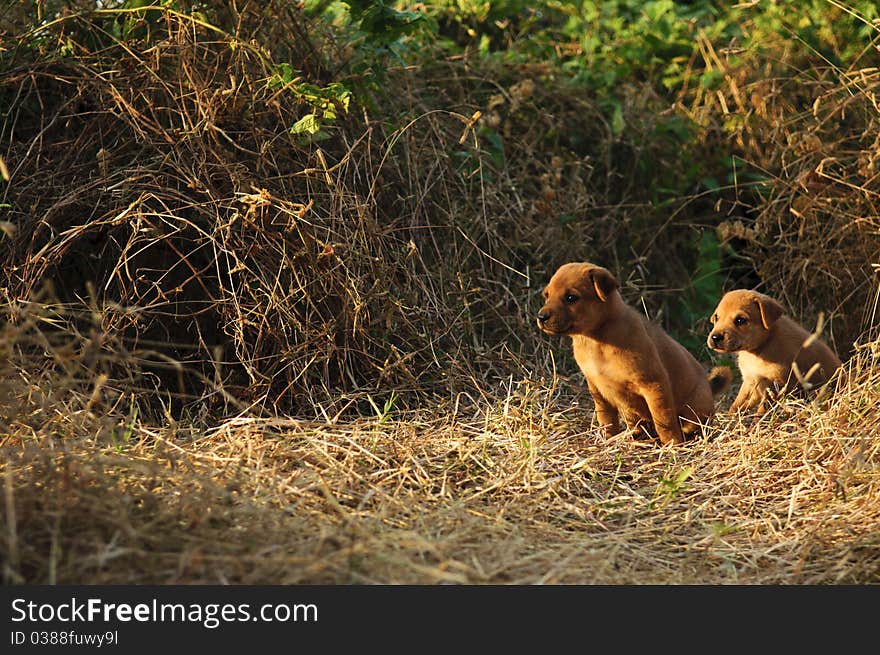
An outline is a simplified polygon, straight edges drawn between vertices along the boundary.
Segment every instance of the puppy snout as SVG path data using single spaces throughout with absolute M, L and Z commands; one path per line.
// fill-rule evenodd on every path
M 722 333 L 715 332 L 710 335 L 710 341 L 713 346 L 717 346 L 724 342 L 725 335 Z
M 550 312 L 542 309 L 537 315 L 537 319 L 539 324 L 543 324 L 551 317 Z

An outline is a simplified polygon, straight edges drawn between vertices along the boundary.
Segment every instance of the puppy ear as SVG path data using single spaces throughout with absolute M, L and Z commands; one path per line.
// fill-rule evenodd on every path
M 604 303 L 607 299 L 619 286 L 618 282 L 611 272 L 603 268 L 592 268 L 588 274 L 593 285 L 596 295 Z
M 760 312 L 762 323 L 765 329 L 769 330 L 771 326 L 777 322 L 780 317 L 784 314 L 784 309 L 780 303 L 766 296 L 762 296 L 755 299 L 754 301 L 758 306 Z

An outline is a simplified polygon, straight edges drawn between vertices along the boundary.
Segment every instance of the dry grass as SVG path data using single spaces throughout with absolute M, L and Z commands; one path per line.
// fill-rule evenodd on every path
M 234 35 L 220 34 L 171 11 L 151 13 L 153 38 L 120 40 L 109 33 L 128 16 L 111 13 L 72 15 L 56 22 L 37 45 L 19 36 L 17 60 L 0 84 L 0 97 L 12 105 L 0 130 L 12 178 L 2 196 L 13 233 L 0 241 L 0 288 L 9 300 L 42 298 L 58 306 L 94 310 L 102 342 L 93 344 L 107 362 L 135 370 L 99 370 L 110 376 L 148 376 L 150 385 L 172 394 L 176 413 L 182 405 L 223 413 L 244 409 L 311 414 L 318 405 L 330 416 L 350 410 L 348 393 L 395 391 L 409 407 L 431 393 L 448 393 L 458 379 L 506 374 L 505 350 L 530 354 L 541 340 L 532 328 L 533 300 L 550 270 L 572 259 L 600 259 L 634 283 L 628 292 L 637 294 L 644 278 L 663 281 L 645 301 L 655 311 L 660 294 L 685 285 L 693 269 L 690 225 L 671 228 L 646 196 L 652 181 L 639 162 L 648 158 L 665 170 L 674 169 L 677 152 L 650 140 L 660 99 L 645 96 L 626 110 L 641 117 L 626 138 L 613 136 L 587 89 L 541 83 L 541 69 L 477 69 L 472 61 L 441 61 L 418 70 L 386 70 L 386 89 L 363 91 L 363 103 L 378 108 L 340 115 L 323 142 L 304 144 L 287 129 L 312 109 L 298 92 L 270 84 L 280 63 L 295 62 L 307 82 L 327 86 L 326 45 L 301 13 L 293 10 L 281 25 L 266 6 L 247 5 Z M 245 43 L 279 43 L 280 61 Z M 490 118 L 504 147 L 477 134 Z M 669 258 L 668 248 L 677 248 L 683 258 Z M 312 33 L 314 42 L 290 35 Z M 484 122 L 469 120 L 483 110 Z
M 605 441 L 589 422 L 592 410 L 565 343 L 548 340 L 533 327 L 534 295 L 551 270 L 567 259 L 597 259 L 620 272 L 627 297 L 667 321 L 698 263 L 668 253 L 692 250 L 695 227 L 721 222 L 706 198 L 685 198 L 674 212 L 653 205 L 647 190 L 690 154 L 650 138 L 663 101 L 634 88 L 625 108 L 629 133 L 614 136 L 585 89 L 559 88 L 540 66 L 501 70 L 458 59 L 387 72 L 386 86 L 328 128 L 329 140 L 303 145 L 287 129 L 309 110 L 300 96 L 268 85 L 279 61 L 297 61 L 307 82 L 326 86 L 338 48 L 288 3 L 248 3 L 233 35 L 219 33 L 169 10 L 145 26 L 162 37 L 112 38 L 113 14 L 66 15 L 33 40 L 0 27 L 13 58 L 0 80 L 0 99 L 9 103 L 0 131 L 9 180 L 3 190 L 0 248 L 0 458 L 3 481 L 0 548 L 5 583 L 880 583 L 880 343 L 876 339 L 876 178 L 873 160 L 846 159 L 850 184 L 829 183 L 809 206 L 790 205 L 809 221 L 789 222 L 788 195 L 803 192 L 800 175 L 827 154 L 821 148 L 774 165 L 776 187 L 740 226 L 753 271 L 805 319 L 825 309 L 841 352 L 859 337 L 837 395 L 786 403 L 761 420 L 722 416 L 705 440 L 678 448 L 659 448 L 622 435 Z M 785 100 L 769 93 L 764 122 L 747 122 L 740 146 L 755 153 L 772 123 L 783 155 L 819 120 L 829 149 L 836 124 L 819 113 L 777 122 Z M 862 101 L 847 148 L 868 152 L 872 76 L 834 96 L 839 105 L 855 89 Z M 837 281 L 849 291 L 834 305 Z M 271 19 L 282 6 L 290 10 L 285 21 Z M 502 136 L 503 153 L 485 130 Z
M 880 279 L 880 217 L 880 172 L 877 147 L 880 142 L 880 123 L 875 99 L 880 85 L 876 45 L 870 45 L 848 69 L 801 59 L 776 63 L 785 74 L 757 73 L 743 64 L 723 63 L 716 57 L 727 84 L 715 98 L 700 98 L 703 104 L 690 110 L 693 116 L 701 113 L 711 132 L 719 115 L 726 121 L 725 135 L 731 154 L 740 157 L 758 177 L 737 182 L 736 199 L 717 229 L 723 240 L 734 245 L 737 259 L 745 260 L 763 289 L 780 300 L 807 324 L 823 313 L 826 332 L 844 355 L 858 339 L 878 337 L 877 290 Z M 749 187 L 757 194 L 743 204 L 742 199 L 750 197 Z
M 683 447 L 661 448 L 622 435 L 605 441 L 590 424 L 591 406 L 584 395 L 572 396 L 572 380 L 541 379 L 534 369 L 485 391 L 463 387 L 461 396 L 413 411 L 380 411 L 373 417 L 331 422 L 239 415 L 200 430 L 169 420 L 158 426 L 136 416 L 131 391 L 100 389 L 70 375 L 61 386 L 57 367 L 23 366 L 22 353 L 42 343 L 60 367 L 71 355 L 33 327 L 6 336 L 4 390 L 13 414 L 3 418 L 1 442 L 5 474 L 2 552 L 6 582 L 43 583 L 720 583 L 770 584 L 873 583 L 880 581 L 880 343 L 863 346 L 847 365 L 844 388 L 835 396 L 788 402 L 760 420 L 721 416 L 707 438 Z

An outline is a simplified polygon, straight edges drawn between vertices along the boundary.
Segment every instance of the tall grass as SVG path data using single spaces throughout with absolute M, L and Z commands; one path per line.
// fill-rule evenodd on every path
M 276 1 L 237 9 L 216 3 L 139 8 L 120 2 L 98 12 L 87 2 L 5 7 L 0 58 L 0 155 L 6 168 L 0 222 L 0 444 L 4 482 L 0 548 L 7 583 L 255 583 L 457 582 L 462 583 L 862 583 L 878 581 L 878 235 L 874 28 L 827 2 L 793 31 L 786 14 L 757 8 L 689 15 L 682 4 L 653 2 L 645 15 L 621 1 L 612 15 L 537 16 L 522 4 L 522 23 L 463 13 L 455 23 L 441 2 L 415 17 L 384 4 L 352 3 L 353 11 Z M 538 291 L 558 264 L 586 258 L 616 270 L 628 301 L 641 306 L 708 364 L 703 320 L 717 294 L 735 285 L 756 285 L 784 301 L 795 318 L 811 326 L 822 312 L 828 339 L 848 358 L 839 392 L 784 402 L 764 418 L 720 415 L 704 440 L 675 449 L 599 434 L 567 343 L 550 341 L 533 326 Z M 577 40 L 576 20 L 620 22 L 619 44 L 656 49 L 648 69 L 632 68 L 638 57 Z M 663 28 L 692 50 L 684 61 L 645 36 Z

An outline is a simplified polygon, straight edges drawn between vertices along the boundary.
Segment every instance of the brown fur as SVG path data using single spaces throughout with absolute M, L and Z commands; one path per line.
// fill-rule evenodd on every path
M 546 333 L 572 336 L 575 359 L 585 377 L 595 404 L 597 418 L 607 436 L 620 432 L 620 418 L 631 428 L 660 438 L 663 443 L 679 443 L 685 438 L 695 435 L 714 413 L 713 393 L 718 393 L 731 381 L 730 369 L 719 367 L 709 376 L 689 352 L 661 329 L 624 303 L 618 290 L 618 282 L 608 270 L 589 263 L 568 263 L 558 269 L 543 292 L 545 303 L 537 317 L 539 327 Z
M 773 396 L 802 388 L 792 369 L 794 362 L 810 388 L 825 383 L 841 365 L 839 358 L 827 345 L 818 339 L 810 339 L 810 333 L 784 314 L 784 308 L 772 298 L 754 291 L 740 289 L 729 292 L 723 296 L 711 319 L 714 327 L 707 339 L 708 346 L 718 352 L 738 353 L 738 363 L 742 376 L 742 386 L 730 410 L 755 410 L 759 413 L 765 412 Z

